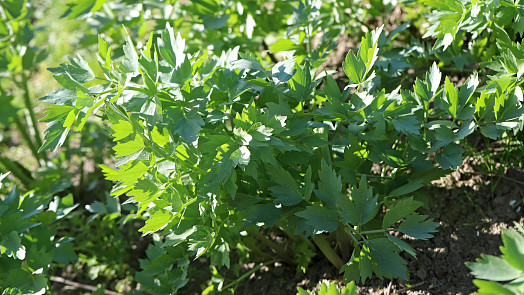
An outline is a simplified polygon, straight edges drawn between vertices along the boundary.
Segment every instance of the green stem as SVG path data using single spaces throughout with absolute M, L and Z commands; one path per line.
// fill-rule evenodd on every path
M 395 229 L 380 229 L 378 230 L 372 230 L 364 231 L 360 232 L 361 235 L 366 234 L 383 233 L 385 233 L 387 231 L 395 231 Z
M 33 182 L 34 182 L 32 178 L 26 175 L 18 165 L 6 157 L 0 156 L 0 164 L 2 164 L 5 168 L 7 170 L 11 171 L 11 172 L 15 177 L 19 179 L 26 189 L 28 189 L 32 188 Z
M 313 50 L 312 48 L 311 31 L 311 25 L 309 24 L 309 20 L 308 18 L 308 23 L 306 27 L 306 31 L 308 42 L 308 51 L 307 49 L 308 54 L 308 58 L 311 58 L 312 56 L 312 54 L 311 54 Z
M 343 260 L 339 257 L 339 256 L 331 247 L 323 235 L 317 235 L 312 239 L 321 251 L 326 257 L 338 270 L 341 269 L 344 264 Z
M 279 228 L 281 230 L 292 240 L 296 240 L 297 236 L 291 231 L 288 229 L 286 225 L 280 222 L 277 222 L 276 224 Z M 299 236 L 300 241 L 305 241 L 308 246 L 311 250 L 315 250 L 316 249 L 312 242 L 308 239 L 304 239 L 304 237 L 303 236 Z
M 357 173 L 356 175 L 360 177 L 364 177 L 364 176 L 368 178 L 376 178 L 387 179 L 391 179 L 394 177 L 388 176 L 375 175 L 367 174 L 363 174 Z
M 30 149 L 33 155 L 37 161 L 39 166 L 40 166 L 40 155 L 38 152 L 38 148 L 33 142 L 31 139 L 30 135 L 28 133 L 26 128 L 21 121 L 19 117 L 15 114 L 13 117 L 14 122 L 18 130 L 18 131 L 25 142 Z
M 34 108 L 32 103 L 28 86 L 28 78 L 23 70 L 21 74 L 22 79 L 21 84 L 23 91 L 24 104 L 29 113 L 30 119 L 30 124 L 33 129 L 34 133 L 34 137 L 35 143 L 38 147 L 42 147 L 42 141 L 40 133 L 38 126 L 38 122 L 35 115 Z M 46 156 L 43 152 L 42 157 L 45 161 L 47 158 Z
M 341 224 L 336 230 L 335 232 L 337 243 L 339 247 L 342 258 L 344 261 L 349 260 L 351 253 L 351 248 L 350 250 L 351 242 L 350 238 L 345 227 Z
M 250 270 L 244 274 L 234 281 L 228 284 L 224 287 L 223 286 L 222 290 L 226 290 L 231 287 L 237 284 L 241 281 L 245 279 L 263 267 L 271 264 L 277 262 L 277 260 L 273 260 L 266 262 Z
M 254 244 L 256 243 L 252 242 L 257 240 L 252 240 L 246 239 L 248 240 L 245 240 L 247 248 L 258 255 L 267 259 L 269 259 L 274 258 L 270 255 L 269 255 L 265 252 L 264 252 L 257 246 Z
M 347 231 L 347 228 L 346 231 L 345 231 L 349 237 L 353 240 L 354 244 L 354 245 L 358 245 L 359 243 L 359 242 L 351 231 Z M 351 230 L 351 227 L 350 228 Z
M 248 234 L 254 237 L 267 246 L 270 247 L 273 252 L 278 255 L 281 259 L 285 261 L 291 265 L 295 265 L 296 263 L 291 259 L 291 255 L 282 250 L 280 246 L 275 243 L 265 236 L 256 231 L 252 230 L 247 230 Z
M 353 227 L 348 227 L 349 230 L 350 228 L 350 230 L 354 235 L 358 234 L 363 241 L 367 244 L 368 242 L 366 238 L 365 238 L 363 233 L 361 232 L 360 231 L 360 227 L 360 226 L 356 228 L 358 229 L 351 228 Z

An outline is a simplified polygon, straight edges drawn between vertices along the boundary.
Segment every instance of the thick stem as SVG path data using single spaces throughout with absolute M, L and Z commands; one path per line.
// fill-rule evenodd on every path
M 305 241 L 308 246 L 311 250 L 316 250 L 316 249 L 312 242 L 308 239 L 304 239 L 304 237 L 303 236 L 296 236 L 291 230 L 289 230 L 285 224 L 281 222 L 277 222 L 276 224 L 279 228 L 281 230 L 292 240 L 296 240 L 297 238 L 297 237 L 301 240 L 299 241 Z
M 260 256 L 266 259 L 269 259 L 274 258 L 270 255 L 269 255 L 265 252 L 264 252 L 259 248 L 255 244 L 254 240 L 249 240 L 251 241 L 246 241 L 246 245 L 248 249 Z
M 257 271 L 263 267 L 271 264 L 277 262 L 277 260 L 273 260 L 266 262 L 250 270 L 244 274 L 234 281 L 222 288 L 222 290 L 226 290 L 231 287 L 250 276 L 252 274 Z
M 0 164 L 4 166 L 6 170 L 9 170 L 15 177 L 19 179 L 26 189 L 31 189 L 33 185 L 33 181 L 34 182 L 32 178 L 28 176 L 24 172 L 16 163 L 5 157 L 1 156 L 0 157 Z
M 21 121 L 19 117 L 15 114 L 13 117 L 14 122 L 21 136 L 26 143 L 27 145 L 30 149 L 33 155 L 37 161 L 39 166 L 40 166 L 40 155 L 38 152 L 38 148 L 35 144 L 31 139 L 30 135 L 27 132 L 26 128 Z
M 252 230 L 247 230 L 248 234 L 254 237 L 267 246 L 271 248 L 272 251 L 276 254 L 283 260 L 292 265 L 296 265 L 296 263 L 291 259 L 291 255 L 282 250 L 280 246 L 275 243 L 265 236 L 256 231 Z
M 266 50 L 268 55 L 272 62 L 276 64 L 277 62 L 278 64 L 278 59 L 276 58 L 274 54 L 269 51 L 269 48 L 266 42 L 265 41 L 265 40 L 262 41 L 262 45 L 264 49 L 265 50 Z
M 317 235 L 312 239 L 326 257 L 338 270 L 341 269 L 344 264 L 343 260 L 339 257 L 337 253 L 333 250 L 323 235 Z
M 343 225 L 339 225 L 335 233 L 336 237 L 337 243 L 339 247 L 342 258 L 345 261 L 349 260 L 351 253 L 350 247 L 351 245 L 351 241 L 347 232 Z
M 30 124 L 33 130 L 35 143 L 38 147 L 42 146 L 42 141 L 40 133 L 38 126 L 38 122 L 35 115 L 33 103 L 32 103 L 28 86 L 28 79 L 24 71 L 22 71 L 21 74 L 22 79 L 21 84 L 20 82 L 23 92 L 24 104 L 29 113 L 30 120 Z M 46 160 L 46 155 L 42 153 L 42 158 Z

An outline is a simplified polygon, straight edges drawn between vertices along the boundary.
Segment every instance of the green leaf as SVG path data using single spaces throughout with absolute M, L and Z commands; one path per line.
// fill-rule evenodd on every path
M 309 64 L 305 63 L 307 64 L 302 68 L 297 65 L 296 67 L 296 71 L 292 78 L 288 81 L 289 89 L 291 96 L 302 102 L 307 101 L 311 95 L 313 88 L 311 80 L 311 76 L 310 71 Z
M 136 161 L 129 162 L 125 165 L 120 167 L 121 168 L 110 180 L 121 182 L 126 185 L 134 185 L 139 179 L 145 175 L 148 170 L 148 166 L 141 161 L 135 160 Z M 105 172 L 108 170 L 102 170 Z
M 416 258 L 416 252 L 414 248 L 404 241 L 396 237 L 389 234 L 387 234 L 388 239 L 389 239 L 398 247 L 402 250 L 405 251 L 413 257 Z
M 324 87 L 324 91 L 328 97 L 329 98 L 334 99 L 340 101 L 342 101 L 342 93 L 341 93 L 338 85 L 334 79 L 330 76 L 327 76 L 325 82 Z
M 471 269 L 471 274 L 475 276 L 478 279 L 483 279 L 495 281 L 508 281 L 513 280 L 519 277 L 523 274 L 520 270 L 515 268 L 507 261 L 501 258 L 494 256 L 490 255 L 482 254 L 480 259 L 477 259 L 476 262 L 467 262 L 466 266 Z
M 155 125 L 151 133 L 151 138 L 153 141 L 153 142 L 162 147 L 168 143 L 170 142 L 170 138 L 168 134 L 167 133 L 167 129 L 163 129 L 161 133 L 157 127 Z
M 387 195 L 390 197 L 395 197 L 399 196 L 406 195 L 415 191 L 422 187 L 423 187 L 424 183 L 426 179 L 422 177 L 421 178 L 417 178 L 409 181 L 408 183 L 394 189 Z
M 132 139 L 131 139 L 124 141 L 118 142 L 113 148 L 118 158 L 119 157 L 123 157 L 131 155 L 140 151 L 145 148 L 145 145 L 143 140 L 140 136 L 133 134 Z
M 493 126 L 480 126 L 480 130 L 482 134 L 483 135 L 491 139 L 495 140 L 499 139 L 502 135 L 503 134 L 503 130 L 501 130 L 495 126 L 491 125 Z
M 360 278 L 362 283 L 365 283 L 367 279 L 372 277 L 373 272 L 372 271 L 372 256 L 370 250 L 367 246 L 363 245 L 358 258 L 359 266 Z
M 463 122 L 459 129 L 456 133 L 455 136 L 455 140 L 461 140 L 463 139 L 474 132 L 477 127 L 477 125 L 474 121 L 471 120 Z
M 319 288 L 318 295 L 340 295 L 340 294 L 336 285 L 329 283 L 325 282 L 321 284 Z
M 260 225 L 261 224 L 266 227 L 274 225 L 280 216 L 282 211 L 282 207 L 278 207 L 272 203 L 268 203 L 266 204 L 258 204 L 252 205 L 248 207 L 244 216 L 246 225 L 250 225 L 255 224 Z
M 344 287 L 341 292 L 340 295 L 358 295 L 357 288 L 355 282 L 351 282 L 345 286 Z
M 421 122 L 418 121 L 415 115 L 411 114 L 407 114 L 409 115 L 403 115 L 394 117 L 392 121 L 394 128 L 398 131 L 403 133 L 407 135 L 412 134 L 416 135 L 420 135 L 420 132 Z
M 105 208 L 104 204 L 98 201 L 96 201 L 89 205 L 86 205 L 85 207 L 88 212 L 96 214 L 97 213 L 107 213 L 106 206 Z
M 319 189 L 314 191 L 318 198 L 326 203 L 328 207 L 335 209 L 339 195 L 341 195 L 342 186 L 341 177 L 337 175 L 335 171 L 322 159 L 321 164 L 321 168 L 319 172 L 319 179 L 320 177 L 319 185 Z
M 301 49 L 301 46 L 296 44 L 292 41 L 288 39 L 280 39 L 268 47 L 271 53 L 282 51 L 297 50 Z
M 416 209 L 423 205 L 423 203 L 418 201 L 413 200 L 413 196 L 409 198 L 398 200 L 393 206 L 390 207 L 384 216 L 382 226 L 384 229 L 388 228 L 403 218 L 414 213 Z
M 127 69 L 127 71 L 135 75 L 138 74 L 139 70 L 139 59 L 133 44 L 129 36 L 126 36 L 126 43 L 123 47 L 123 49 L 126 59 L 122 61 L 122 65 Z
M 467 79 L 465 83 L 459 88 L 459 109 L 458 113 L 465 107 L 470 99 L 474 93 L 479 84 L 479 82 L 477 74 L 475 74 Z
M 314 228 L 316 232 L 321 231 L 332 232 L 336 230 L 340 223 L 337 217 L 336 211 L 328 208 L 317 206 L 319 205 L 313 205 L 311 206 L 307 206 L 306 210 L 296 213 L 296 215 L 305 219 L 306 219 L 307 223 Z
M 50 104 L 61 105 L 73 107 L 75 106 L 77 92 L 73 90 L 63 88 L 59 88 L 54 90 L 49 94 L 41 98 L 39 98 L 39 101 Z
M 458 91 L 459 90 L 455 89 L 453 82 L 452 84 L 447 76 L 445 82 L 444 93 L 444 97 L 449 105 L 448 107 L 448 111 L 452 117 L 456 118 L 457 116 L 458 110 L 460 106 L 459 105 L 459 100 Z
M 138 230 L 144 234 L 145 235 L 150 234 L 162 229 L 172 220 L 174 216 L 173 215 L 170 211 L 162 209 L 158 210 L 155 210 L 155 212 L 151 214 L 151 216 L 146 220 L 145 225 L 141 228 Z
M 357 222 L 353 225 L 361 225 L 365 224 L 375 217 L 379 209 L 379 205 L 377 204 L 378 194 L 373 197 L 373 193 L 372 188 L 367 186 L 367 180 L 365 176 L 360 179 L 360 181 L 358 189 L 352 191 L 352 200 L 357 211 Z
M 205 123 L 204 121 L 196 109 L 194 109 L 187 113 L 182 112 L 182 110 L 175 108 L 166 109 L 166 114 L 170 121 L 174 123 L 174 127 L 170 126 L 175 134 L 179 134 L 183 140 L 189 143 L 192 143 L 198 139 L 198 134 L 202 127 Z
M 57 214 L 55 212 L 51 211 L 44 211 L 35 215 L 34 218 L 39 222 L 40 222 L 45 225 L 48 225 L 52 222 L 57 218 Z
M 178 234 L 174 232 L 171 233 L 165 237 L 165 241 L 162 246 L 165 247 L 174 247 L 186 241 L 190 235 L 191 236 L 196 230 L 196 227 L 193 227 L 179 234 Z
M 7 0 L 2 2 L 6 3 L 1 7 L 3 8 L 7 11 L 12 18 L 15 19 L 19 17 L 25 12 L 24 8 L 27 4 L 27 0 Z M 93 1 L 95 0 L 90 0 Z
M 178 68 L 172 72 L 171 80 L 169 80 L 173 83 L 181 84 L 182 86 L 190 77 L 191 79 L 192 69 L 192 65 L 190 61 L 187 57 L 188 56 L 182 56 L 183 60 Z
M 205 29 L 210 30 L 216 30 L 220 29 L 226 25 L 228 20 L 230 16 L 227 14 L 223 14 L 219 15 L 209 14 L 210 15 L 205 15 L 202 19 Z
M 75 113 L 76 110 L 77 109 L 71 106 L 61 105 L 52 105 L 46 108 L 46 116 L 39 121 L 44 122 L 62 121 L 60 122 L 63 124 L 69 115 L 71 113 Z
M 233 61 L 231 64 L 234 69 L 250 69 L 259 71 L 265 74 L 265 70 L 263 66 L 257 60 L 245 59 L 241 59 L 239 60 Z
M 372 188 L 368 188 L 366 178 L 362 176 L 358 189 L 353 189 L 351 201 L 345 197 L 339 198 L 339 203 L 340 213 L 343 218 L 344 222 L 348 222 L 355 226 L 360 226 L 372 220 L 377 214 L 380 206 L 377 204 L 378 194 L 373 197 Z
M 424 3 L 430 5 L 434 10 L 438 11 L 431 14 L 428 18 L 431 25 L 423 37 L 424 38 L 431 36 L 437 37 L 437 41 L 434 46 L 434 48 L 444 47 L 444 51 L 451 44 L 459 29 L 462 25 L 466 12 L 464 5 L 458 0 L 431 0 Z
M 306 171 L 304 179 L 305 182 L 303 190 L 303 195 L 305 200 L 309 200 L 314 189 L 314 185 L 311 180 L 312 172 L 311 166 L 308 166 L 308 168 Z
M 310 293 L 300 287 L 297 287 L 297 293 L 298 291 L 297 295 L 310 295 Z
M 410 215 L 402 222 L 398 228 L 399 231 L 412 237 L 418 239 L 426 240 L 433 237 L 432 233 L 437 232 L 436 228 L 440 225 L 438 223 L 434 222 L 430 219 L 426 220 L 428 216 L 422 215 Z
M 376 263 L 381 275 L 391 279 L 392 278 L 401 278 L 408 281 L 408 271 L 406 265 L 406 261 L 400 257 L 398 253 L 399 249 L 396 245 L 386 238 L 380 238 L 378 239 L 373 239 L 368 241 L 371 252 L 372 253 L 374 262 Z
M 145 207 L 151 202 L 157 198 L 156 194 L 158 191 L 158 187 L 149 179 L 145 178 L 136 182 L 132 190 L 131 190 L 126 194 L 133 197 L 133 201 L 139 203 L 143 203 Z M 121 179 L 119 177 L 115 178 L 112 177 L 113 180 Z M 106 176 L 107 179 L 110 179 L 109 176 Z M 107 171 L 105 168 L 103 171 Z
M 19 260 L 24 260 L 26 255 L 26 251 L 25 247 L 21 244 L 21 240 L 18 233 L 15 231 L 11 231 L 9 235 L 0 242 L 0 254 L 5 254 L 6 252 L 8 257 L 12 257 Z
M 280 203 L 286 206 L 292 206 L 296 205 L 302 201 L 303 197 L 297 183 L 290 173 L 282 168 L 267 165 L 266 169 L 269 174 L 272 181 L 279 185 L 270 187 L 272 194 L 277 198 L 273 201 L 276 203 Z
M 178 121 L 176 125 L 175 132 L 181 135 L 182 139 L 189 143 L 195 142 L 198 138 L 198 132 L 203 128 L 201 128 L 205 123 L 201 117 L 196 110 L 194 110 L 184 115 L 186 116 Z
M 493 294 L 502 295 L 518 295 L 518 294 L 495 282 L 486 281 L 480 280 L 473 280 L 473 282 L 479 289 L 477 293 L 477 294 L 482 295 L 489 295 Z
M 447 109 L 449 113 L 453 118 L 457 118 L 475 91 L 479 83 L 477 75 L 474 75 L 469 78 L 459 89 L 455 89 L 454 85 L 450 81 L 448 77 L 446 77 L 444 90 L 444 94 L 443 99 L 448 103 Z
M 453 131 L 450 126 L 444 125 L 440 125 L 435 130 L 435 139 L 438 141 L 446 144 L 451 142 L 455 140 L 455 135 Z
M 111 128 L 113 132 L 112 134 L 114 141 L 120 141 L 125 138 L 131 135 L 135 134 L 133 127 L 131 123 L 125 120 L 120 120 L 116 123 L 111 125 L 110 128 Z
M 378 41 L 381 34 L 384 26 L 382 25 L 381 27 L 377 28 L 370 32 L 366 33 L 365 37 L 362 38 L 360 47 L 358 53 L 358 58 L 364 62 L 367 74 L 370 71 L 374 64 L 378 56 L 379 49 L 378 46 Z
M 524 272 L 524 235 L 520 234 L 516 231 L 512 229 L 502 229 L 503 232 L 502 237 L 504 245 L 501 249 L 503 256 L 504 260 L 510 263 L 514 267 Z
M 53 121 L 47 125 L 47 127 L 44 133 L 44 144 L 40 147 L 39 152 L 42 152 L 46 150 L 54 151 L 56 148 L 61 146 L 64 142 L 70 129 L 70 126 L 63 126 L 63 121 Z
M 175 39 L 173 29 L 168 22 L 166 25 L 166 29 L 162 32 L 161 37 L 157 39 L 158 46 L 160 55 L 164 58 L 167 63 L 176 69 L 180 65 L 181 65 L 184 59 L 185 40 L 181 37 L 180 32 Z
M 435 155 L 435 158 L 443 170 L 450 169 L 455 169 L 462 164 L 463 159 L 462 158 L 462 154 L 465 151 L 456 144 L 452 143 L 444 148 L 442 152 Z
M 288 81 L 293 77 L 296 72 L 295 65 L 295 61 L 292 59 L 286 59 L 288 60 L 281 61 L 274 65 L 272 69 L 272 79 L 273 81 L 277 86 L 287 82 Z
M 199 225 L 195 225 L 195 232 L 190 236 L 189 240 L 189 244 L 188 251 L 196 251 L 196 258 L 197 258 L 204 254 L 212 246 L 213 242 L 213 238 L 214 234 L 213 229 L 207 226 Z
M 352 51 L 349 51 L 343 64 L 343 69 L 346 75 L 353 83 L 360 84 L 364 79 L 366 72 L 366 64 L 360 59 L 355 56 Z
M 79 83 L 85 83 L 90 81 L 94 79 L 95 75 L 91 69 L 86 61 L 79 56 L 78 58 L 74 58 L 68 57 L 70 64 L 61 64 L 60 67 L 47 69 L 55 75 L 61 76 L 62 75 L 66 75 L 75 81 Z
M 110 65 L 111 61 L 110 57 L 111 49 L 109 42 L 108 42 L 100 35 L 98 35 L 98 51 L 99 55 L 102 60 L 101 61 L 108 70 L 110 70 L 110 67 L 106 67 Z
M 62 240 L 57 243 L 59 245 L 55 250 L 53 261 L 64 264 L 70 264 L 75 262 L 79 259 L 78 258 L 77 254 L 74 252 L 73 248 L 73 244 Z

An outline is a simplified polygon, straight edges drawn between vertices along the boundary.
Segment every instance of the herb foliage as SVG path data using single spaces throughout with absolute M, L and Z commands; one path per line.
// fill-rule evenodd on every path
M 416 253 L 404 237 L 426 240 L 436 234 L 439 224 L 421 213 L 426 204 L 419 189 L 460 166 L 465 155 L 464 145 L 468 136 L 477 132 L 492 140 L 520 133 L 524 124 L 522 81 L 524 55 L 518 37 L 523 35 L 520 4 L 502 0 L 500 7 L 489 1 L 432 1 L 423 3 L 437 11 L 427 17 L 430 26 L 421 39 L 410 38 L 411 22 L 402 23 L 394 31 L 381 27 L 366 30 L 366 18 L 394 8 L 384 3 L 365 11 L 343 1 L 201 1 L 158 3 L 148 1 L 138 4 L 127 1 L 70 1 L 64 17 L 86 19 L 98 36 L 86 34 L 80 42 L 98 45 L 95 65 L 79 55 L 50 70 L 61 88 L 39 99 L 48 105 L 42 122 L 48 123 L 39 152 L 56 151 L 74 131 L 83 135 L 92 118 L 98 117 L 108 124 L 106 129 L 111 136 L 114 166 L 99 163 L 106 179 L 115 183 L 110 195 L 123 198 L 132 212 L 126 219 L 145 218 L 141 233 L 154 237 L 134 279 L 142 286 L 138 294 L 174 294 L 189 282 L 191 261 L 207 256 L 219 283 L 210 287 L 212 292 L 230 288 L 236 283 L 224 285 L 216 270 L 224 267 L 236 269 L 233 251 L 263 253 L 256 244 L 265 244 L 277 258 L 304 271 L 318 250 L 343 274 L 345 282 L 365 283 L 370 277 L 410 279 L 401 251 L 416 258 Z M 357 29 L 360 39 L 359 47 L 349 51 L 340 66 L 345 78 L 335 78 L 336 71 L 325 69 L 326 61 L 337 45 L 337 36 Z M 19 241 L 22 231 L 3 235 L 2 259 L 18 259 L 22 252 Z M 275 243 L 265 234 L 274 229 L 280 230 L 289 238 L 284 246 Z M 97 213 L 116 213 L 95 202 L 85 208 Z M 466 73 L 462 82 L 454 82 L 454 72 Z M 325 285 L 320 293 L 330 291 L 333 286 Z M 347 12 L 360 12 L 357 17 L 348 17 Z M 118 199 L 107 197 L 108 205 Z M 346 293 L 354 292 L 351 284 Z
M 102 166 L 107 179 L 117 182 L 112 191 L 113 195 L 126 195 L 148 219 L 140 231 L 144 234 L 160 232 L 162 236 L 155 245 L 156 253 L 144 266 L 143 276 L 158 275 L 148 270 L 148 265 L 163 262 L 166 266 L 164 277 L 170 293 L 185 285 L 188 261 L 206 254 L 217 267 L 230 265 L 229 251 L 242 241 L 242 233 L 276 225 L 298 236 L 311 237 L 327 257 L 333 250 L 323 242 L 323 233 L 342 232 L 344 237 L 337 242 L 349 244 L 350 256 L 341 261 L 336 255 L 330 259 L 342 272 L 346 281 L 364 282 L 374 273 L 380 277 L 408 279 L 406 263 L 398 254 L 404 250 L 415 257 L 413 248 L 392 233 L 398 232 L 419 239 L 430 239 L 439 225 L 416 211 L 424 204 L 411 196 L 423 186 L 462 164 L 464 150 L 458 144 L 477 129 L 490 138 L 499 138 L 503 132 L 518 128 L 523 112 L 518 70 L 514 73 L 511 65 L 495 68 L 506 75 L 491 78 L 481 87 L 477 73 L 472 75 L 459 88 L 443 75 L 434 62 L 424 79 L 416 79 L 412 89 L 378 90 L 368 87 L 375 77 L 375 63 L 380 55 L 380 48 L 391 36 L 381 27 L 365 34 L 357 53 L 349 52 L 342 66 L 349 80 L 342 92 L 332 77 L 317 74 L 315 68 L 320 65 L 309 51 L 303 59 L 301 50 L 294 51 L 297 56 L 285 59 L 274 65 L 264 63 L 251 53 L 241 53 L 236 47 L 216 56 L 205 52 L 187 52 L 185 40 L 168 25 L 159 37 L 152 35 L 139 52 L 129 37 L 123 47 L 124 57 L 119 63 L 111 59 L 110 44 L 99 36 L 99 64 L 104 74 L 96 78 L 90 66 L 80 57 L 71 59 L 71 63 L 52 70 L 62 88 L 47 96 L 45 100 L 56 102 L 49 107 L 44 121 L 50 122 L 42 149 L 56 149 L 72 127 L 79 129 L 91 114 L 101 113 L 110 125 L 116 159 L 115 168 Z M 372 175 L 374 165 L 394 168 L 390 174 Z M 284 41 L 278 41 L 269 50 L 294 50 Z M 159 291 L 144 279 L 144 285 Z M 500 42 L 498 46 L 519 46 Z

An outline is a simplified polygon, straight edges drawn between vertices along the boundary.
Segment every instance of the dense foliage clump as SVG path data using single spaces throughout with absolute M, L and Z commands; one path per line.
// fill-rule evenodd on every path
M 306 272 L 313 256 L 322 255 L 341 273 L 347 286 L 343 295 L 356 293 L 354 283 L 363 284 L 374 275 L 382 279 L 410 279 L 404 252 L 417 258 L 409 239 L 431 239 L 440 225 L 421 210 L 428 205 L 420 189 L 461 166 L 470 135 L 494 140 L 519 137 L 524 126 L 524 111 L 521 85 L 524 72 L 524 54 L 519 41 L 524 32 L 520 5 L 505 1 L 503 6 L 490 2 L 448 0 L 394 5 L 392 3 L 346 3 L 346 1 L 185 1 L 170 3 L 147 1 L 69 1 L 63 17 L 88 21 L 81 45 L 88 49 L 97 46 L 96 54 L 68 58 L 68 62 L 49 68 L 60 87 L 38 100 L 45 104 L 45 115 L 40 121 L 48 124 L 42 142 L 27 88 L 29 68 L 40 60 L 34 58 L 24 64 L 26 50 L 17 51 L 22 64 L 5 68 L 26 99 L 27 122 L 36 131 L 28 134 L 15 111 L 4 123 L 14 122 L 42 171 L 38 174 L 4 156 L 0 163 L 30 191 L 21 204 L 41 195 L 34 204 L 42 213 L 22 214 L 17 219 L 43 215 L 31 227 L 60 223 L 59 217 L 73 210 L 71 190 L 90 215 L 87 224 L 99 217 L 109 229 L 110 236 L 120 240 L 118 231 L 135 227 L 138 221 L 140 234 L 153 236 L 131 279 L 140 286 L 133 294 L 172 294 L 182 292 L 190 280 L 195 259 L 211 265 L 212 277 L 204 292 L 233 290 L 236 283 L 247 276 L 240 276 L 239 267 L 252 261 L 264 261 L 264 265 L 280 261 Z M 76 241 L 55 242 L 43 273 L 29 263 L 21 253 L 30 246 L 23 243 L 35 230 L 2 230 L 6 225 L 0 222 L 2 257 L 16 261 L 8 264 L 29 276 L 38 274 L 38 284 L 29 288 L 26 281 L 5 280 L 3 287 L 18 293 L 46 292 L 45 273 L 53 261 L 65 265 L 78 259 L 70 245 Z M 15 3 L 3 3 L 6 48 L 20 48 L 7 44 L 15 40 L 21 47 L 32 39 L 19 37 L 33 34 L 28 11 L 35 8 L 30 1 L 15 7 Z M 61 160 L 81 157 L 94 159 L 105 179 L 114 183 L 107 191 L 102 179 L 82 174 L 79 181 L 61 178 Z M 339 36 L 354 34 L 359 47 L 344 53 L 343 61 L 332 63 Z M 413 18 L 403 24 L 372 26 L 371 19 L 383 24 L 384 14 L 398 8 Z M 222 268 L 233 269 L 241 278 L 226 285 L 219 274 Z M 71 134 L 79 135 L 83 149 L 76 150 L 69 145 Z M 98 201 L 81 199 L 91 191 L 102 191 Z M 78 212 L 65 220 L 78 225 L 85 214 Z M 67 203 L 67 212 L 59 214 L 52 202 Z M 318 294 L 331 294 L 336 288 L 327 284 L 322 287 Z M 278 244 L 273 239 L 275 230 L 286 238 Z M 107 156 L 96 149 L 109 144 Z M 62 179 L 50 188 L 46 179 Z M 426 20 L 420 12 L 433 10 Z M 19 206 L 9 212 L 28 211 Z M 58 255 L 67 249 L 67 260 Z M 41 184 L 34 186 L 37 177 L 42 177 Z M 14 191 L 4 201 L 14 200 Z

